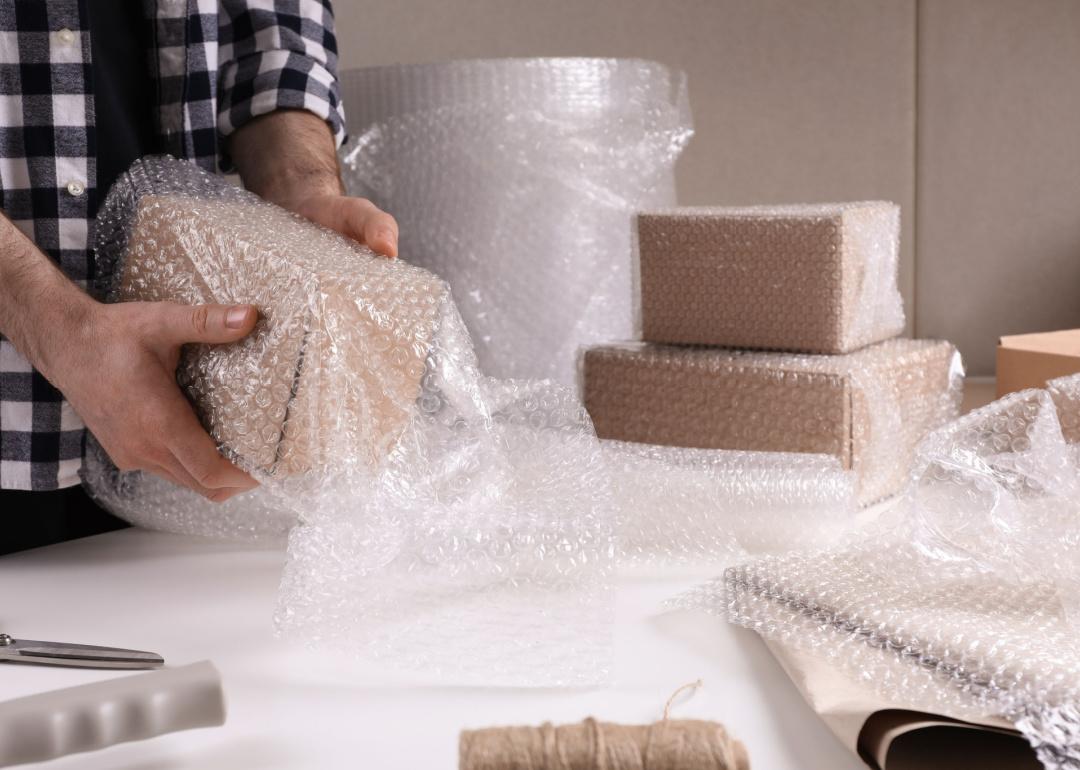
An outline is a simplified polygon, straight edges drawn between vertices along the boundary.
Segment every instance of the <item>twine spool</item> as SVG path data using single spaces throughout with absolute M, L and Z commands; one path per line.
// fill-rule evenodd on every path
M 749 758 L 742 743 L 728 735 L 723 726 L 716 722 L 693 720 L 669 720 L 668 715 L 671 702 L 683 686 L 669 700 L 662 720 L 648 725 L 623 725 L 601 722 L 589 717 L 580 724 L 490 728 L 462 732 L 459 745 L 459 770 L 749 770 Z

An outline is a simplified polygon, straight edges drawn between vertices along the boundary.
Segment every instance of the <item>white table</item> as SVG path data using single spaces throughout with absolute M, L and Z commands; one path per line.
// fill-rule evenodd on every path
M 747 745 L 753 767 L 759 770 L 852 769 L 863 767 L 835 738 L 808 707 L 757 636 L 700 613 L 664 613 L 659 604 L 688 583 L 623 579 L 619 586 L 615 687 L 581 691 L 416 687 L 370 664 L 301 649 L 301 645 L 272 637 L 271 613 L 283 559 L 281 552 L 136 530 L 128 530 L 0 558 L 0 630 L 32 638 L 123 646 L 157 651 L 173 666 L 210 658 L 219 668 L 225 683 L 229 714 L 225 727 L 186 732 L 57 760 L 46 767 L 120 770 L 341 768 L 435 770 L 457 768 L 457 734 L 464 727 L 577 721 L 591 714 L 606 720 L 640 724 L 659 718 L 664 701 L 677 686 L 701 678 L 706 686 L 674 709 L 675 717 L 718 719 Z M 0 700 L 115 676 L 110 672 L 0 664 Z

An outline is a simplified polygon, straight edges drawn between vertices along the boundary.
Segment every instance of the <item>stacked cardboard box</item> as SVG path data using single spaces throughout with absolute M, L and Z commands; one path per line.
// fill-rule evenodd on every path
M 899 211 L 894 204 L 873 202 L 803 206 L 739 208 L 681 208 L 638 215 L 642 342 L 599 346 L 584 351 L 584 400 L 601 438 L 704 448 L 831 453 L 859 474 L 859 499 L 866 504 L 895 493 L 905 482 L 916 444 L 926 433 L 957 415 L 961 369 L 955 349 L 945 341 L 897 339 L 903 327 L 903 309 L 897 286 Z

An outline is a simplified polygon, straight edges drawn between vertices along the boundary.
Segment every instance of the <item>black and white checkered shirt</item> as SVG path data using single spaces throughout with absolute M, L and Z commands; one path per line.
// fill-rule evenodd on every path
M 340 143 L 345 130 L 336 77 L 336 45 L 330 0 L 141 0 L 150 47 L 146 54 L 156 98 L 155 127 L 162 149 L 211 170 L 227 169 L 228 159 L 222 156 L 223 139 L 253 117 L 282 108 L 305 108 L 328 121 Z M 0 209 L 78 284 L 86 287 L 92 267 L 87 246 L 97 201 L 94 128 L 95 124 L 90 33 L 85 0 L 0 0 Z M 6 340 L 0 337 L 0 488 L 46 490 L 75 485 L 82 460 L 85 428 L 69 404 Z

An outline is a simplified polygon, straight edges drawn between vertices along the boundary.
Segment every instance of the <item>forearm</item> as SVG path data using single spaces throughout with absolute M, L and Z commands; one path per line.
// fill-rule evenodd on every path
M 231 137 L 229 149 L 246 187 L 263 198 L 366 245 L 379 254 L 391 257 L 397 256 L 398 228 L 395 220 L 366 199 L 346 196 L 341 179 L 334 138 L 329 125 L 315 114 L 300 110 L 280 110 L 256 118 L 236 131 Z
M 8 219 L 0 213 L 0 332 L 40 371 L 49 379 L 53 380 L 54 353 L 64 339 L 81 326 L 90 313 L 93 300 L 66 277 L 54 263 Z
M 230 139 L 229 149 L 246 188 L 266 199 L 283 207 L 295 210 L 299 202 L 313 197 L 343 194 L 344 190 L 341 180 L 334 138 L 328 124 L 316 115 L 302 110 L 279 110 L 256 118 L 236 131 Z

